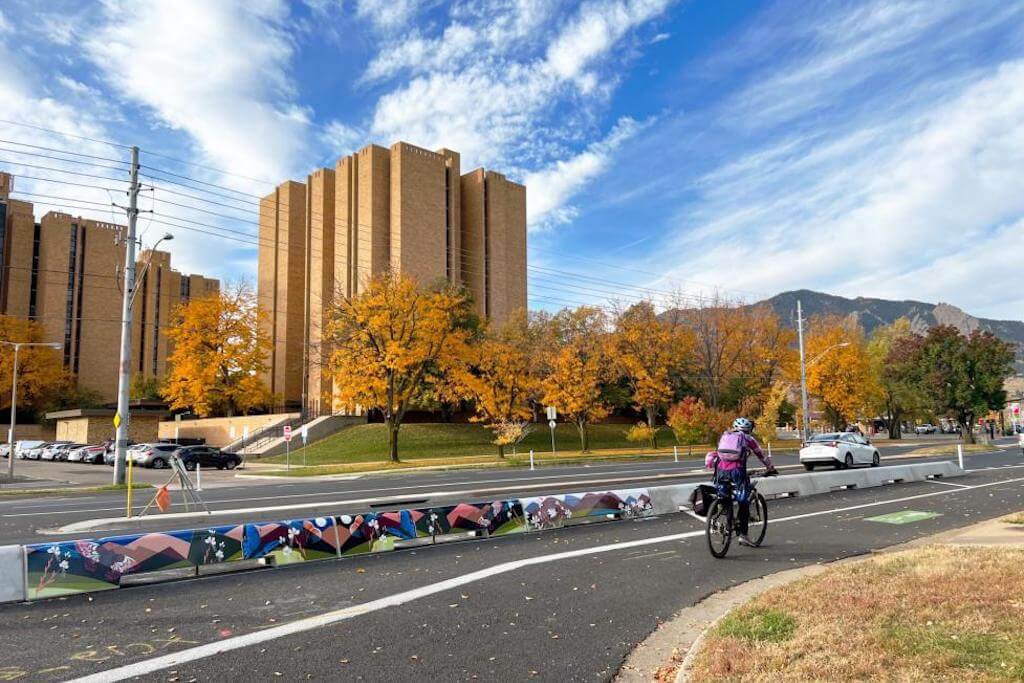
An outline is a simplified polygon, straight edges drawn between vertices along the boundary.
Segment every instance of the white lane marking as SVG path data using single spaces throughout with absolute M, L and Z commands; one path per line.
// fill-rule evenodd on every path
M 205 518 L 229 515 L 239 515 L 292 510 L 315 509 L 328 506 L 338 507 L 344 505 L 362 504 L 374 502 L 401 502 L 408 497 L 404 496 L 390 496 L 261 507 L 221 510 L 162 514 L 151 519 L 159 520 Z M 84 520 L 77 522 L 73 522 L 57 529 L 41 529 L 38 533 L 53 535 L 103 529 L 105 525 L 121 522 L 133 521 L 137 522 L 143 519 L 138 517 L 128 518 L 117 517 Z M 634 477 L 604 477 L 596 479 L 567 482 L 547 482 L 545 486 L 573 485 L 599 483 L 634 482 L 650 480 L 662 480 L 679 477 L 675 472 L 657 475 Z M 519 489 L 534 489 L 538 486 L 527 481 L 523 485 L 500 487 L 482 488 L 460 491 L 439 491 L 425 492 L 418 494 L 428 499 L 433 497 L 474 495 L 485 493 L 512 491 Z M 8 517 L 34 516 L 41 513 L 18 513 L 4 516 Z M 70 512 L 55 512 L 54 514 L 70 514 Z M 123 508 L 110 508 L 117 511 Z
M 174 653 L 96 673 L 74 680 L 80 683 L 109 683 L 147 674 L 235 650 L 324 627 L 383 609 L 394 607 L 455 588 L 531 566 L 591 555 L 698 537 L 704 534 L 704 529 L 688 532 L 615 543 L 505 562 L 486 568 L 359 605 L 345 608 L 266 629 L 228 638 Z M 784 517 L 770 522 L 779 523 L 938 496 L 957 494 L 969 490 L 1024 481 L 1023 477 L 975 485 L 965 489 L 945 489 L 928 493 Z
M 961 484 L 950 482 L 945 481 L 937 479 L 926 479 L 927 482 L 937 484 L 948 486 L 964 488 L 970 488 L 970 485 Z
M 207 500 L 207 504 L 218 504 L 292 498 L 305 498 L 340 494 L 353 494 L 415 490 L 442 486 L 470 486 L 511 482 L 525 483 L 553 479 L 561 479 L 555 484 L 570 483 L 564 480 L 575 478 L 601 476 L 600 472 L 592 472 L 558 475 L 530 476 L 489 479 L 474 481 L 435 482 L 427 484 L 391 487 L 382 487 L 341 491 L 336 490 L 267 496 Z M 605 474 L 619 476 L 623 475 L 660 473 L 684 475 L 704 470 L 686 470 L 677 467 L 661 468 L 651 468 L 613 471 Z M 88 508 L 66 511 L 53 510 L 51 514 L 72 514 L 78 512 L 97 512 L 123 509 L 123 506 L 111 508 Z M 56 507 L 51 505 L 43 504 L 27 506 L 17 505 L 17 501 L 11 501 L 11 505 L 23 509 Z M 71 505 L 83 505 L 81 501 L 67 503 Z M 184 504 L 174 504 L 173 507 L 184 507 Z M 279 486 L 294 486 L 298 484 L 282 484 Z M 28 515 L 11 514 L 6 516 L 26 516 Z

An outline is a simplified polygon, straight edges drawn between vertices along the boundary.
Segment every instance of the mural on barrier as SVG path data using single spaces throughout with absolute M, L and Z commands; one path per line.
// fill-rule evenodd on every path
M 243 526 L 232 525 L 205 529 L 118 536 L 92 540 L 83 540 L 26 546 L 27 581 L 28 599 L 35 599 L 89 591 L 104 590 L 117 587 L 122 576 L 185 567 L 234 561 L 242 558 Z
M 594 516 L 616 515 L 620 517 L 644 517 L 654 513 L 648 489 L 628 489 L 615 491 L 563 494 L 525 498 L 519 500 L 525 513 L 527 525 L 530 530 L 538 530 L 562 527 L 570 520 Z
M 485 504 L 467 504 L 425 509 L 214 527 L 204 529 L 160 532 L 26 546 L 28 600 L 116 588 L 124 575 L 243 560 L 270 558 L 278 564 L 325 559 L 345 555 L 390 550 L 397 540 L 434 537 L 445 534 L 484 530 L 495 536 L 523 531 L 526 527 L 524 510 L 518 501 L 499 501 Z
M 272 558 L 276 564 L 291 563 L 338 557 L 338 541 L 335 519 L 331 517 L 317 517 L 319 518 L 245 525 L 243 548 L 245 559 Z

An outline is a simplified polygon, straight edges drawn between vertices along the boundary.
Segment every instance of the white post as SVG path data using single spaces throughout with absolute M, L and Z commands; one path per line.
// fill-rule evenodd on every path
M 201 491 L 202 490 L 201 479 L 201 465 L 197 458 L 196 467 L 196 473 L 197 477 L 196 490 Z
M 125 267 L 121 327 L 121 337 L 117 410 L 119 420 L 116 430 L 114 474 L 114 484 L 125 484 L 125 462 L 129 429 L 129 398 L 131 365 L 132 319 L 131 303 L 135 286 L 135 265 L 136 225 L 138 212 L 137 201 L 139 190 L 138 174 L 139 168 L 139 148 L 134 146 L 131 149 L 129 204 L 127 211 L 128 223 L 125 239 Z
M 533 471 L 534 469 L 534 452 L 531 448 L 530 453 L 530 470 Z
M 679 462 L 678 451 L 678 446 L 674 446 L 673 448 L 674 452 L 674 460 L 677 464 Z
M 9 432 L 8 436 L 9 448 L 8 459 L 9 457 L 9 464 L 8 473 L 12 484 L 14 479 L 15 455 L 14 449 L 15 445 L 16 409 L 17 382 L 18 368 L 18 353 L 20 349 L 20 344 L 14 344 L 14 353 L 12 379 L 12 389 Z
M 290 470 L 290 438 L 286 438 L 286 470 Z
M 767 443 L 766 441 L 768 459 L 772 461 L 772 457 L 771 444 L 769 440 Z
M 802 305 L 799 299 L 797 303 L 799 353 L 800 361 L 801 387 L 802 419 L 802 434 L 801 439 L 805 442 L 809 437 L 809 430 L 810 428 L 806 373 L 806 367 L 804 341 L 803 330 Z
M 957 448 L 959 464 L 960 468 L 964 470 L 963 453 L 963 449 L 962 444 L 957 444 Z

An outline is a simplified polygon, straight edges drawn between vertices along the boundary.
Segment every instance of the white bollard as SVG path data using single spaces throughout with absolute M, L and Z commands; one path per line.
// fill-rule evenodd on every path
M 767 447 L 767 451 L 768 459 L 770 460 L 772 459 L 771 442 L 769 441 L 766 443 Z
M 673 446 L 674 452 L 674 460 L 677 464 L 679 462 L 678 451 L 678 446 Z
M 530 453 L 530 470 L 533 471 L 534 469 L 534 452 L 531 448 Z
M 959 465 L 961 469 L 964 469 L 963 454 L 963 449 L 962 444 L 958 444 L 957 447 Z
M 196 474 L 197 478 L 196 482 L 196 491 L 202 491 L 201 478 L 201 466 L 197 459 L 196 466 Z

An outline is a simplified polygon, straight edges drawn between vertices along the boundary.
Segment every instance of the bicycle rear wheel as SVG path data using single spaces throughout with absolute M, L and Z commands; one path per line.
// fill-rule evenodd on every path
M 751 501 L 748 534 L 748 536 L 755 547 L 760 546 L 765 537 L 768 523 L 768 512 L 765 498 L 758 492 Z
M 706 537 L 709 549 L 712 555 L 717 558 L 724 558 L 728 551 L 733 535 L 733 518 L 731 502 L 724 502 L 720 499 L 715 499 L 709 508 L 706 525 Z

